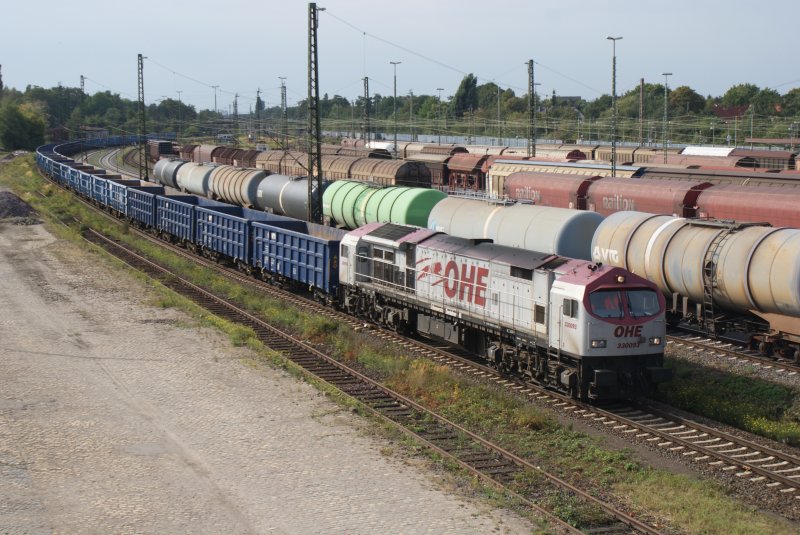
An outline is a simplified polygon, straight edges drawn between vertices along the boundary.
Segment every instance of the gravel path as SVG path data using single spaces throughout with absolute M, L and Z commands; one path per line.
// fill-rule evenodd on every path
M 326 400 L 317 390 L 279 371 L 252 364 L 248 350 L 234 348 L 215 331 L 198 328 L 180 312 L 150 306 L 152 300 L 141 284 L 73 246 L 57 240 L 40 225 L 17 225 L 0 220 L 0 533 L 530 533 L 531 525 L 522 518 L 447 493 L 443 482 L 411 460 L 386 455 L 387 444 L 364 433 L 364 422 Z

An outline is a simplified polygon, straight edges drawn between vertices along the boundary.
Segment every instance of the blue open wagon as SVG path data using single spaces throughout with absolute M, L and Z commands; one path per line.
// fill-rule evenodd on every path
M 263 212 L 232 205 L 223 204 L 222 206 L 196 206 L 195 211 L 195 236 L 194 243 L 206 251 L 210 251 L 232 259 L 245 265 L 249 265 L 251 257 L 250 253 L 251 243 L 251 225 L 257 221 L 267 221 L 274 220 L 277 216 Z
M 127 216 L 128 214 L 128 194 L 130 187 L 138 186 L 143 183 L 139 180 L 127 179 L 119 179 L 107 178 L 107 196 L 104 200 L 104 205 L 115 211 Z
M 164 188 L 160 186 L 133 186 L 127 188 L 127 215 L 130 220 L 140 223 L 147 227 L 156 228 L 157 196 L 164 194 Z
M 178 239 L 178 241 L 195 242 L 195 216 L 194 211 L 196 207 L 201 206 L 228 208 L 233 206 L 192 195 L 158 195 L 156 199 L 156 215 L 155 228 Z
M 267 277 L 274 277 L 281 280 L 287 279 L 333 296 L 338 286 L 339 244 L 346 231 L 340 229 L 283 217 L 275 216 L 275 220 L 267 222 L 252 222 L 253 236 L 252 264 Z

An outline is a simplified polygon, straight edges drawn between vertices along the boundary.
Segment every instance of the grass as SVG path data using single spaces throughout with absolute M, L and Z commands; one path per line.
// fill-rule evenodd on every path
M 370 375 L 478 433 L 486 436 L 546 469 L 580 485 L 587 485 L 599 493 L 612 491 L 625 500 L 633 511 L 662 518 L 675 528 L 692 533 L 728 533 L 789 532 L 792 526 L 784 520 L 750 509 L 740 501 L 726 495 L 716 483 L 668 473 L 643 466 L 630 451 L 614 451 L 605 446 L 601 438 L 585 435 L 558 424 L 546 411 L 512 395 L 504 389 L 468 378 L 429 361 L 411 358 L 400 347 L 380 341 L 367 331 L 359 332 L 324 318 L 313 317 L 222 279 L 211 272 L 178 258 L 158 247 L 127 234 L 125 226 L 109 222 L 74 202 L 70 196 L 44 183 L 33 170 L 33 157 L 25 157 L 0 167 L 0 183 L 7 184 L 42 213 L 76 216 L 87 225 L 99 226 L 123 240 L 135 243 L 147 254 L 174 267 L 186 278 L 232 297 L 256 313 L 297 332 L 311 342 L 328 346 L 336 357 L 358 365 Z M 366 413 L 359 405 L 325 383 L 312 378 L 257 342 L 251 331 L 222 321 L 156 284 L 153 302 L 159 306 L 183 308 L 204 324 L 217 327 L 227 334 L 233 344 L 256 348 L 258 361 L 277 365 L 311 382 L 333 400 L 360 413 Z M 517 490 L 539 494 L 542 502 L 562 514 L 564 519 L 582 526 L 591 525 L 602 516 L 602 512 L 555 491 L 542 492 L 542 476 L 535 472 L 522 475 L 516 482 Z M 497 493 L 467 477 L 455 480 L 454 486 L 468 488 L 509 506 Z M 423 451 L 418 444 L 383 426 L 378 427 L 408 452 Z M 430 459 L 444 469 L 452 466 L 433 455 Z M 680 371 L 678 384 L 694 374 Z M 76 232 L 59 231 L 78 243 Z M 44 199 L 32 195 L 37 189 L 48 192 Z M 767 409 L 752 416 L 766 418 L 771 414 Z M 77 232 L 82 224 L 71 222 L 71 228 Z M 775 393 L 775 407 L 784 399 Z
M 691 526 L 690 533 L 715 533 L 735 535 L 773 535 L 777 533 L 796 533 L 796 526 L 793 530 L 788 524 L 782 525 L 763 515 L 754 509 L 728 500 L 723 489 L 712 484 L 702 483 L 671 474 L 661 473 L 653 473 L 642 479 L 618 485 L 615 489 L 622 494 L 628 495 L 631 499 L 647 508 L 654 507 L 664 510 L 668 518 L 677 525 Z
M 669 383 L 661 385 L 655 398 L 671 405 L 793 446 L 800 446 L 800 398 L 796 389 L 764 381 L 755 377 L 728 374 L 714 369 L 675 359 L 667 359 L 668 365 L 674 369 L 674 379 Z

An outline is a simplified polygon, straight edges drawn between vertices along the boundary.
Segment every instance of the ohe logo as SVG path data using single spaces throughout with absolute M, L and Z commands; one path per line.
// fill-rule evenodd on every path
M 417 262 L 419 273 L 416 280 L 421 281 L 430 276 L 434 281 L 430 283 L 431 287 L 442 284 L 444 295 L 450 298 L 468 302 L 481 306 L 485 306 L 486 302 L 485 294 L 487 287 L 486 279 L 489 274 L 488 268 L 469 265 L 462 261 L 460 266 L 454 260 L 450 260 L 443 266 L 441 261 L 432 262 L 430 258 L 423 258 Z

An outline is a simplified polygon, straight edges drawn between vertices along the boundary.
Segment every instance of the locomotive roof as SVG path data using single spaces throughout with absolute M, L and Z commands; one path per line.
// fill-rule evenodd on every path
M 350 233 L 351 235 L 362 236 L 371 242 L 399 248 L 408 243 L 415 244 L 437 233 L 436 231 L 412 226 L 388 223 L 384 224 L 375 223 L 366 225 Z
M 489 242 L 460 238 L 444 234 L 438 234 L 424 241 L 421 246 L 429 249 L 451 253 L 457 253 L 477 260 L 490 261 L 494 263 L 503 264 L 529 269 L 535 269 L 546 266 L 551 268 L 567 261 L 567 259 L 548 253 L 529 251 L 522 249 L 499 245 Z

